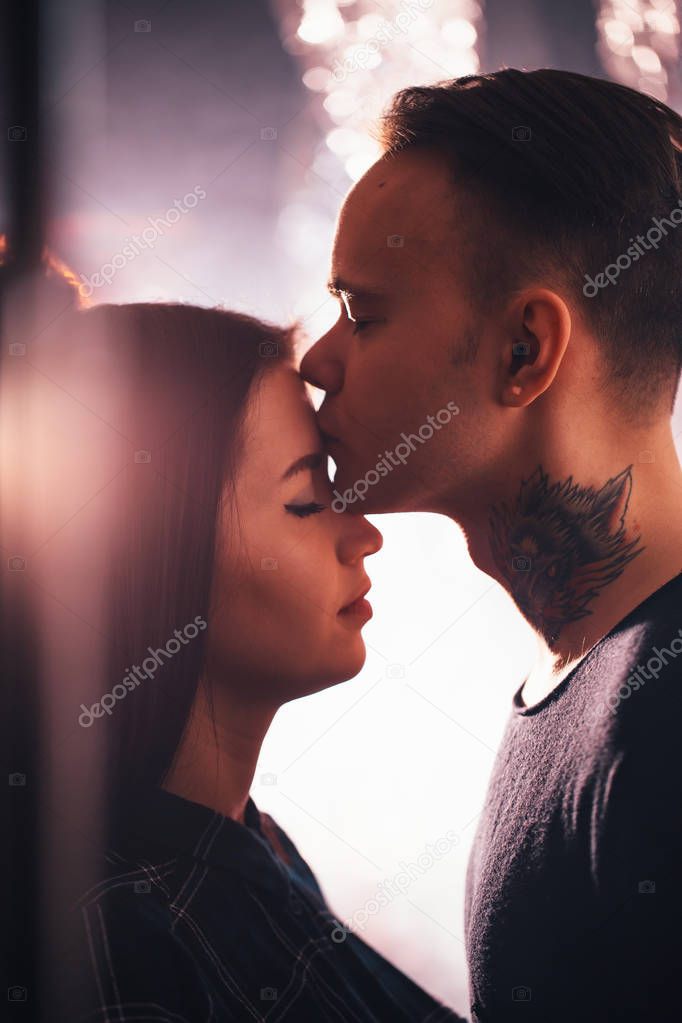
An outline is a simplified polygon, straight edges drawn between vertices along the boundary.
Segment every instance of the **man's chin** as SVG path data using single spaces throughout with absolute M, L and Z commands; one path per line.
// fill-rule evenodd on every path
M 386 491 L 383 478 L 373 484 L 367 482 L 365 475 L 361 474 L 347 473 L 337 470 L 332 486 L 333 492 L 333 498 L 331 504 L 332 510 L 339 513 L 346 512 L 357 515 L 382 513 L 401 510 L 399 506 L 399 495 L 389 495 Z

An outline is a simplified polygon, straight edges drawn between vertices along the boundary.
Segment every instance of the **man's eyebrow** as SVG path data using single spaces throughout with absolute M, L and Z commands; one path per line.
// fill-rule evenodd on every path
M 290 465 L 281 478 L 282 481 L 287 480 L 301 472 L 307 469 L 314 469 L 318 468 L 322 465 L 327 457 L 325 453 L 321 451 L 310 453 L 299 458 Z
M 363 299 L 375 298 L 381 295 L 381 289 L 374 287 L 359 287 L 337 276 L 335 276 L 328 281 L 327 286 L 328 291 L 335 297 L 340 297 L 344 295 L 350 298 Z

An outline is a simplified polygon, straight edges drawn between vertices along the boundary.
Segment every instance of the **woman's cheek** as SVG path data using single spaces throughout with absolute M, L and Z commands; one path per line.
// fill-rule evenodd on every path
M 309 623 L 317 631 L 323 631 L 338 610 L 335 588 L 336 584 L 336 561 L 328 543 L 323 540 L 308 545 L 304 551 L 302 545 L 293 552 L 290 566 L 290 599 L 294 600 L 300 617 Z

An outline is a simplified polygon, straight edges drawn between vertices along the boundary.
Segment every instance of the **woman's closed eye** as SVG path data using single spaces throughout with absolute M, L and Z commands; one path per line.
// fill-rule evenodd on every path
M 317 514 L 325 509 L 327 506 L 317 502 L 310 502 L 303 504 L 284 504 L 286 511 L 300 518 L 304 518 L 314 514 Z
M 318 514 L 328 508 L 333 494 L 333 487 L 328 472 L 328 460 L 323 454 L 310 470 L 310 477 L 307 485 L 299 489 L 293 500 L 284 503 L 284 508 L 286 512 L 300 518 L 306 518 L 312 515 Z

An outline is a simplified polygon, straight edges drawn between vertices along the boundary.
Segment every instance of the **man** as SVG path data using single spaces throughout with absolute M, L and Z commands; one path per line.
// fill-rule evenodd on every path
M 672 440 L 671 413 L 682 363 L 682 119 L 663 104 L 622 86 L 572 73 L 510 70 L 398 93 L 384 121 L 384 154 L 351 191 L 340 214 L 329 289 L 339 298 L 339 319 L 302 359 L 303 377 L 327 392 L 318 417 L 336 465 L 334 509 L 370 513 L 413 510 L 443 513 L 462 526 L 474 564 L 504 585 L 538 635 L 544 654 L 517 694 L 493 774 L 469 867 L 466 921 L 472 1020 L 670 1020 L 680 1018 L 679 939 L 682 904 L 682 778 L 678 737 L 682 708 L 682 473 Z

